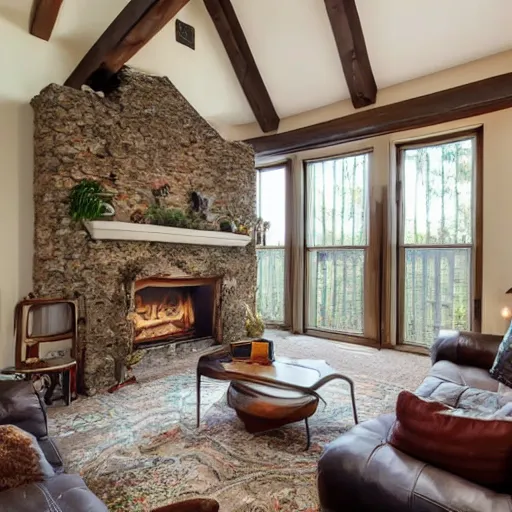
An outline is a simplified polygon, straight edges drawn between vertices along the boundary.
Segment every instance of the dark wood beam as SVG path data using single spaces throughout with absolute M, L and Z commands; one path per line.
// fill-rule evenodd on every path
M 268 132 L 277 130 L 280 121 L 259 71 L 239 21 L 230 0 L 204 0 L 205 5 L 214 23 L 232 64 L 233 68 L 255 116 L 263 132 Z
M 189 0 L 131 0 L 88 52 L 64 84 L 79 89 L 92 75 L 101 71 L 101 75 L 106 80 L 117 71 L 146 44 L 187 4 Z M 99 88 L 101 84 L 97 84 Z
M 512 107 L 512 73 L 507 73 L 434 93 L 380 107 L 370 109 L 306 127 L 268 136 L 264 136 L 247 140 L 254 148 L 259 156 L 288 154 L 303 150 L 329 146 L 386 134 L 448 122 Z
M 324 0 L 325 5 L 332 29 L 346 80 L 354 107 L 359 108 L 376 103 L 377 86 L 373 75 L 355 0 Z
M 32 6 L 30 25 L 30 34 L 47 41 L 49 40 L 56 22 L 63 0 L 34 0 Z

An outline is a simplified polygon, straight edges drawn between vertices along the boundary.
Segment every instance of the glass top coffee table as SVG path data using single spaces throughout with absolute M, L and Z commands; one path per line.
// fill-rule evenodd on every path
M 262 365 L 233 361 L 228 349 L 224 348 L 203 356 L 198 360 L 196 389 L 197 395 L 197 426 L 200 426 L 201 377 L 207 377 L 218 380 L 227 380 L 232 382 L 228 391 L 228 402 L 235 410 L 249 432 L 259 432 L 273 429 L 291 422 L 305 420 L 308 445 L 310 439 L 308 419 L 316 410 L 319 398 L 317 390 L 328 382 L 337 379 L 345 380 L 349 385 L 354 423 L 358 423 L 353 381 L 347 376 L 337 372 L 323 360 L 303 359 L 295 359 L 279 357 L 270 365 Z

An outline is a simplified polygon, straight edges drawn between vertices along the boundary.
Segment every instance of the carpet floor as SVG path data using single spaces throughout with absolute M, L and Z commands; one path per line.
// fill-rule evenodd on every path
M 353 422 L 347 383 L 335 380 L 319 390 L 327 405 L 320 404 L 317 412 L 310 420 L 312 443 L 309 450 L 305 451 L 305 430 L 302 422 L 256 436 L 247 433 L 233 411 L 227 406 L 225 398 L 228 383 L 203 379 L 202 420 L 199 430 L 195 426 L 195 368 L 199 354 L 195 353 L 163 366 L 141 369 L 138 383 L 111 394 L 107 393 L 77 400 L 69 407 L 50 408 L 50 431 L 61 449 L 68 471 L 80 473 L 92 491 L 103 500 L 111 511 L 139 512 L 193 497 L 210 497 L 219 500 L 222 512 L 312 512 L 318 510 L 315 476 L 317 461 L 325 445 L 352 426 Z M 305 336 L 294 336 L 278 331 L 270 331 L 265 334 L 275 340 L 276 354 L 291 357 L 326 359 L 337 371 L 344 372 L 354 380 L 359 421 L 393 410 L 397 395 L 401 389 L 414 390 L 426 374 L 430 365 L 427 357 L 389 350 L 382 351 Z

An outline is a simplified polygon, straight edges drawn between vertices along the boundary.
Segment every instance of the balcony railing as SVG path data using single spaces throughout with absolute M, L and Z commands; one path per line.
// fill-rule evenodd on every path
M 284 289 L 285 267 L 285 252 L 284 248 L 257 248 L 258 271 L 257 294 L 257 310 L 262 316 L 265 322 L 276 323 L 284 323 Z

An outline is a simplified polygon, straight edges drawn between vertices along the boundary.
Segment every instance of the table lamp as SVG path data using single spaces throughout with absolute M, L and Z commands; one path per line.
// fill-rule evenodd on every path
M 511 320 L 512 318 L 512 309 L 506 306 L 501 309 L 500 313 L 503 318 L 507 320 Z M 512 294 L 512 288 L 509 288 L 506 293 L 507 294 Z

